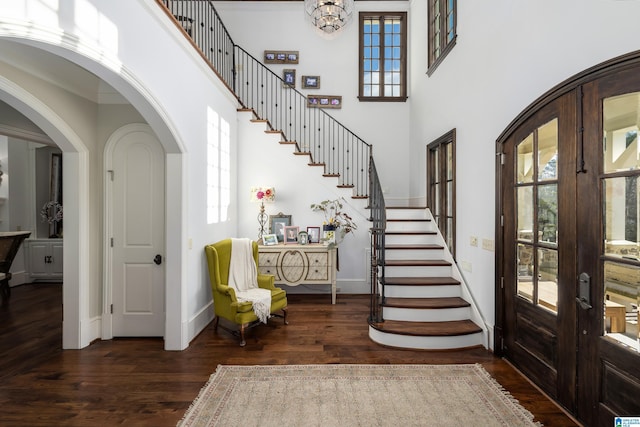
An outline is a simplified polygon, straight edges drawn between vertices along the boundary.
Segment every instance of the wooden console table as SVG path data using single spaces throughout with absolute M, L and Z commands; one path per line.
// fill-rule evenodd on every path
M 331 285 L 332 304 L 336 304 L 336 283 L 337 253 L 336 248 L 330 248 L 322 244 L 309 244 L 305 245 L 293 244 L 279 244 L 270 246 L 260 245 L 259 250 L 258 273 L 263 274 L 269 274 L 274 275 L 276 284 L 282 284 L 290 286 L 297 286 L 302 284 L 313 285 Z

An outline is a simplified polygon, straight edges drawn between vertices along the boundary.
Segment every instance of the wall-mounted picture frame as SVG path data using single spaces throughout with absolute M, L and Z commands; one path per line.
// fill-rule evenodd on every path
M 286 215 L 281 212 L 276 215 L 270 215 L 269 218 L 270 230 L 270 234 L 276 234 L 277 238 L 279 242 L 284 242 L 284 227 L 291 225 L 291 215 Z
M 298 243 L 299 226 L 285 226 L 284 229 L 284 244 L 294 244 Z
M 269 64 L 299 64 L 299 51 L 290 51 L 268 50 L 264 50 L 264 63 Z
M 307 231 L 309 242 L 310 243 L 320 243 L 320 227 L 307 227 Z
M 284 69 L 283 72 L 283 85 L 284 87 L 288 87 L 295 88 L 296 76 L 296 70 L 294 69 Z
M 329 108 L 338 109 L 342 107 L 342 96 L 315 95 L 307 95 L 307 107 L 322 108 Z
M 320 87 L 320 76 L 302 76 L 301 80 L 302 84 L 301 85 L 303 89 L 319 89 Z
M 267 235 L 263 235 L 263 245 L 270 246 L 277 245 L 278 243 L 278 239 L 276 234 L 265 234 Z

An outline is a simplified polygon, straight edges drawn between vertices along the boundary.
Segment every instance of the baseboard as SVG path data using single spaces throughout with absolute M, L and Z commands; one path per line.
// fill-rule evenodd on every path
M 21 271 L 17 272 L 11 272 L 12 277 L 10 281 L 9 286 L 12 287 L 18 286 L 27 283 L 29 283 L 29 276 L 27 272 L 25 271 Z
M 212 300 L 206 305 L 189 320 L 188 325 L 188 342 L 190 342 L 199 334 L 200 334 L 213 319 L 214 317 L 214 313 L 213 300 Z

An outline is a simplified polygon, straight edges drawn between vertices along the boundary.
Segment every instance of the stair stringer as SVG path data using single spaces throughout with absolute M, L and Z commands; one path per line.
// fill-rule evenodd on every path
M 492 339 L 490 335 L 491 327 L 489 326 L 479 310 L 472 293 L 456 261 L 450 251 L 438 227 L 430 209 L 426 207 L 426 213 L 432 224 L 434 224 L 433 229 L 436 233 L 437 243 L 442 245 L 444 248 L 444 260 L 451 262 L 451 270 L 452 277 L 460 282 L 461 288 L 461 297 L 470 303 L 471 314 L 470 319 L 482 329 L 483 343 L 482 345 L 489 350 Z

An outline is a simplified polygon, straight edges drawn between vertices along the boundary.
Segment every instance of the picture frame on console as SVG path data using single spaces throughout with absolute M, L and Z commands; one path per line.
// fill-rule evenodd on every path
M 294 244 L 298 243 L 299 226 L 285 226 L 284 229 L 284 244 Z
M 307 231 L 309 243 L 320 243 L 320 227 L 307 227 Z
M 277 245 L 278 243 L 278 239 L 276 234 L 267 234 L 263 235 L 263 245 L 270 246 Z
M 279 242 L 284 242 L 284 227 L 291 225 L 291 215 L 287 215 L 280 213 L 276 215 L 270 215 L 269 218 L 270 229 L 270 233 L 276 235 Z

